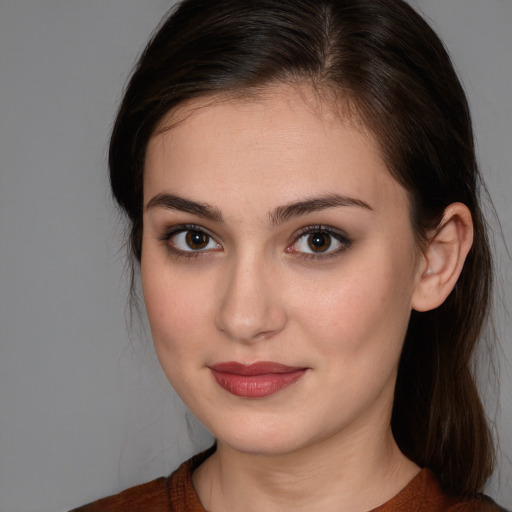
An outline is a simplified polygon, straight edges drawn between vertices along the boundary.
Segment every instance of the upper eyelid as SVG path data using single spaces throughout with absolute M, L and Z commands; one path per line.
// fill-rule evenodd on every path
M 296 240 L 306 235 L 320 232 L 335 236 L 336 235 L 348 241 L 349 239 L 348 235 L 342 230 L 331 226 L 323 225 L 310 225 L 299 229 L 292 235 L 292 239 Z
M 181 232 L 192 231 L 198 231 L 203 232 L 207 235 L 212 238 L 219 243 L 217 235 L 213 234 L 210 230 L 202 226 L 194 224 L 179 224 L 181 225 L 176 225 L 169 228 L 165 229 L 163 234 L 160 238 L 163 240 L 165 240 L 176 234 Z
M 289 237 L 292 238 L 301 236 L 305 234 L 317 232 L 325 232 L 339 235 L 348 238 L 348 236 L 344 230 L 332 226 L 320 224 L 310 224 L 302 227 L 294 231 Z M 201 231 L 216 239 L 219 237 L 209 229 L 201 225 L 192 223 L 186 223 L 184 224 L 178 224 L 164 229 L 164 236 L 170 236 L 179 232 L 191 230 Z

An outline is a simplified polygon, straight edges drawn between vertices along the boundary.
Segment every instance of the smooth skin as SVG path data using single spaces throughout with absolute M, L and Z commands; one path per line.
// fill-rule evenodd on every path
M 217 438 L 218 449 L 192 476 L 203 506 L 212 512 L 259 511 L 367 511 L 389 500 L 416 475 L 420 469 L 400 452 L 392 436 L 390 421 L 398 362 L 411 310 L 428 310 L 441 304 L 454 286 L 472 242 L 471 215 L 464 205 L 457 203 L 450 206 L 427 247 L 418 248 L 410 222 L 410 204 L 407 192 L 388 172 L 376 142 L 354 116 L 344 115 L 308 87 L 281 85 L 246 99 L 212 98 L 185 104 L 165 119 L 149 143 L 145 165 L 143 235 L 141 269 L 143 292 L 156 351 L 167 377 L 185 403 Z M 278 392 L 262 399 L 240 398 L 219 387 L 209 366 L 230 360 L 246 364 L 269 361 L 308 369 L 300 380 Z

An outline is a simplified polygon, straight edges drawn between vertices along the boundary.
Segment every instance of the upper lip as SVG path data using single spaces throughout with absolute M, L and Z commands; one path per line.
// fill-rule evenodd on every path
M 245 364 L 237 362 L 224 362 L 208 366 L 210 369 L 218 372 L 246 376 L 250 376 L 270 374 L 283 374 L 306 370 L 306 367 L 294 367 L 280 363 L 265 361 L 261 361 L 250 364 Z

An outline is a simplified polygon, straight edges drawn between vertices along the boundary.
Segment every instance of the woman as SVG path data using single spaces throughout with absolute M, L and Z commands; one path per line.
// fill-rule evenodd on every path
M 478 197 L 480 178 L 475 159 L 471 123 L 466 99 L 442 44 L 425 22 L 402 0 L 185 0 L 161 27 L 141 56 L 122 103 L 111 138 L 110 165 L 113 194 L 131 221 L 131 252 L 140 269 L 146 308 L 158 357 L 168 378 L 186 404 L 217 438 L 216 446 L 182 465 L 174 474 L 78 509 L 83 511 L 106 510 L 266 510 L 382 511 L 409 510 L 500 510 L 480 492 L 494 465 L 493 443 L 470 368 L 471 357 L 488 314 L 493 268 Z

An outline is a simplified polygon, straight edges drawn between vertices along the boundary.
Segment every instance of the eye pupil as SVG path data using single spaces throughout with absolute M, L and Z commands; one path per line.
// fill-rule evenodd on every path
M 186 235 L 186 243 L 191 249 L 198 250 L 202 249 L 208 245 L 209 239 L 208 235 L 200 231 L 189 230 Z
M 308 244 L 311 249 L 315 252 L 323 252 L 330 248 L 331 243 L 331 239 L 329 235 L 324 233 L 315 233 L 308 236 Z

